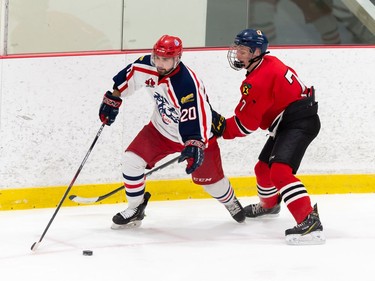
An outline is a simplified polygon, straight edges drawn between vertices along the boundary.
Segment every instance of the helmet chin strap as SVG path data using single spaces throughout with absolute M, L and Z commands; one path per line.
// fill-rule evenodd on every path
M 233 60 L 235 61 L 233 63 L 234 67 L 238 68 L 238 70 L 239 70 L 245 67 L 245 64 L 237 60 Z
M 242 68 L 243 66 L 246 70 L 247 69 L 254 63 L 261 60 L 263 57 L 265 55 L 271 52 L 267 51 L 254 58 L 250 59 L 248 63 L 249 63 L 245 68 L 245 64 L 240 62 L 238 63 L 242 64 Z

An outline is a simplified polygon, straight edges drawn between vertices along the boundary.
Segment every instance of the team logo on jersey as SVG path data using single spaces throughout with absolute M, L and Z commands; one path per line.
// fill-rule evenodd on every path
M 158 111 L 164 123 L 168 125 L 172 123 L 178 123 L 179 121 L 179 115 L 176 109 L 171 105 L 170 104 L 166 98 L 159 94 L 160 93 L 155 92 L 154 94 L 154 98 L 158 108 Z
M 249 94 L 249 90 L 253 87 L 252 86 L 251 84 L 244 83 L 242 86 L 242 94 L 247 95 Z
M 152 78 L 150 78 L 145 81 L 146 87 L 149 87 L 154 88 L 156 83 Z
M 194 101 L 194 95 L 195 94 L 191 93 L 186 96 L 181 98 L 181 104 L 183 104 Z

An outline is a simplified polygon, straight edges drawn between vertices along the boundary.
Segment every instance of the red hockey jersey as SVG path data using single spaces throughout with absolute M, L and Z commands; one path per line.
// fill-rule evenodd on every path
M 240 88 L 241 94 L 241 98 L 235 110 L 235 115 L 227 120 L 227 124 L 223 136 L 224 139 L 230 139 L 245 136 L 258 129 L 258 128 L 265 129 L 269 128 L 278 118 L 289 104 L 304 97 L 307 91 L 307 87 L 302 83 L 293 69 L 287 66 L 277 58 L 273 56 L 266 55 L 254 70 L 248 73 Z

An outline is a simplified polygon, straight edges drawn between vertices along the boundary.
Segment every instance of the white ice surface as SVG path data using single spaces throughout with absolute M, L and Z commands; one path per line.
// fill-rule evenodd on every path
M 44 209 L 0 212 L 0 266 L 1 280 L 90 280 L 123 280 L 127 281 L 152 280 L 174 281 L 233 280 L 261 281 L 356 280 L 366 281 L 374 280 L 375 226 L 375 194 L 322 195 L 311 197 L 313 202 L 317 202 L 327 241 L 325 245 L 311 246 L 289 246 L 284 243 L 284 230 L 296 224 L 284 204 L 279 217 L 266 219 L 249 219 L 243 224 L 239 224 L 232 220 L 225 208 L 213 199 L 177 201 L 150 201 L 146 211 L 147 215 L 140 229 L 124 230 L 110 230 L 111 218 L 117 212 L 125 208 L 125 204 L 61 208 L 46 235 L 35 252 L 30 251 L 31 244 L 39 240 L 55 209 Z M 243 205 L 257 201 L 256 197 L 239 198 Z M 93 250 L 93 256 L 83 256 L 82 251 L 88 249 Z

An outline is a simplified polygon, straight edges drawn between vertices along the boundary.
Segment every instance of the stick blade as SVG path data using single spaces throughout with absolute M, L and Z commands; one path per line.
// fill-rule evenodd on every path
M 36 250 L 38 247 L 40 243 L 41 242 L 34 242 L 31 247 L 31 251 L 36 251 Z
M 98 201 L 99 197 L 88 198 L 82 197 L 76 195 L 72 195 L 68 197 L 70 198 L 69 199 L 74 202 L 76 203 L 83 204 L 90 204 L 94 203 Z

